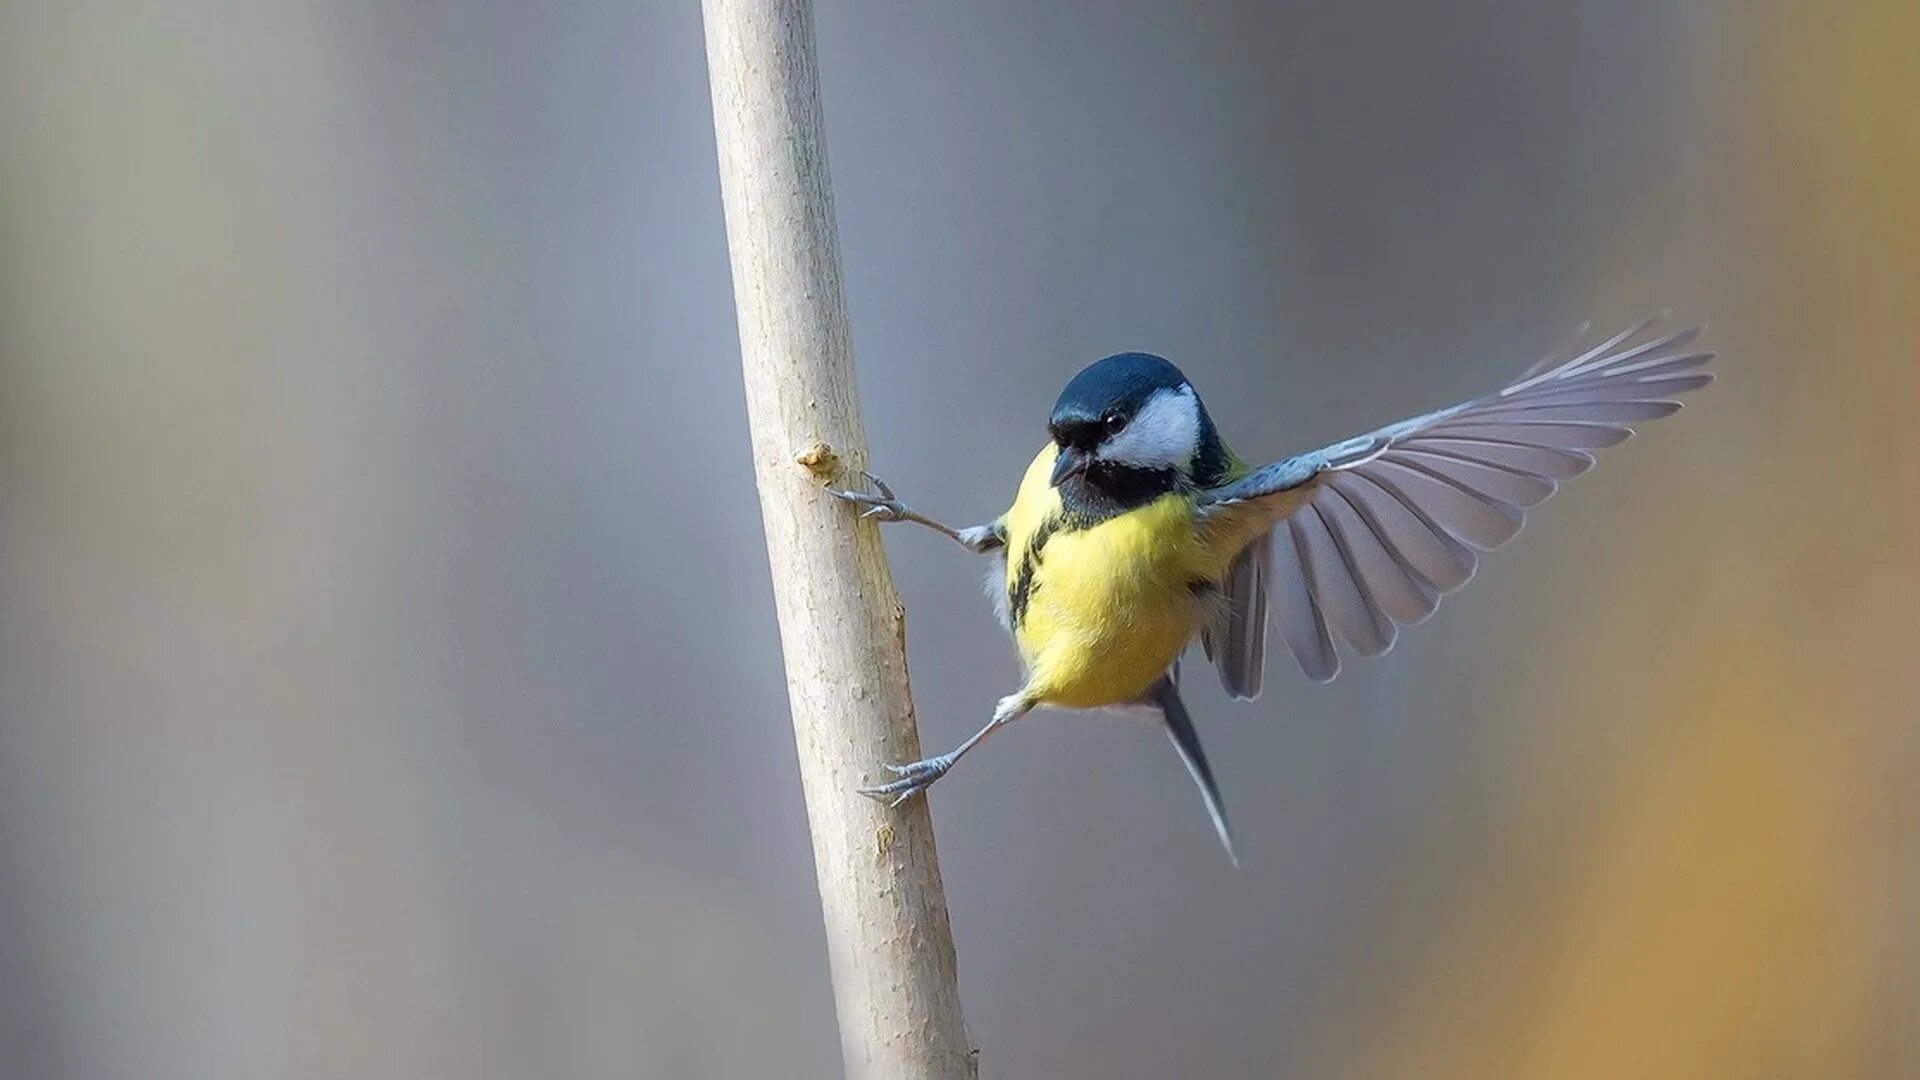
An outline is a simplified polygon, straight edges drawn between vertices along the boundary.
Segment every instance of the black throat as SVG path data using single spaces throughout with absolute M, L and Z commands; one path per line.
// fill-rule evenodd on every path
M 1178 472 L 1172 469 L 1152 470 L 1120 466 L 1105 462 L 1095 462 L 1083 474 L 1069 478 L 1059 488 L 1063 514 L 1061 527 L 1069 531 L 1087 528 L 1186 488 Z

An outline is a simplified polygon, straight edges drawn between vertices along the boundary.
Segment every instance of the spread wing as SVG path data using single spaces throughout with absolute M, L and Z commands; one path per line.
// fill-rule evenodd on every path
M 1501 546 L 1520 532 L 1525 510 L 1552 495 L 1558 484 L 1592 467 L 1593 451 L 1623 442 L 1633 434 L 1629 425 L 1669 415 L 1681 407 L 1673 396 L 1707 385 L 1714 377 L 1703 369 L 1714 353 L 1685 351 L 1701 329 L 1692 328 L 1627 347 L 1653 324 L 1651 319 L 1570 360 L 1534 369 L 1500 392 L 1437 411 L 1259 469 L 1201 496 L 1201 513 L 1210 525 L 1250 539 L 1227 577 L 1227 610 L 1208 632 L 1208 644 L 1230 693 L 1252 697 L 1260 688 L 1265 633 L 1250 626 L 1270 603 L 1282 638 L 1309 677 L 1321 682 L 1335 677 L 1341 664 L 1335 637 L 1363 656 L 1378 656 L 1392 647 L 1400 627 L 1416 624 L 1433 613 L 1441 595 L 1463 586 L 1476 571 L 1477 553 Z M 1265 590 L 1240 588 L 1257 580 Z

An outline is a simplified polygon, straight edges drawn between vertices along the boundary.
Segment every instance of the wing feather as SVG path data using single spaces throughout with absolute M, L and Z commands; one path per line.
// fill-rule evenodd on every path
M 1263 686 L 1271 547 L 1264 539 L 1248 545 L 1236 558 L 1223 585 L 1222 603 L 1203 640 L 1208 657 L 1215 662 L 1223 685 L 1231 697 L 1244 700 L 1258 698 Z
M 1584 452 L 1553 447 L 1445 434 L 1422 434 L 1406 439 L 1405 447 L 1511 469 L 1518 472 L 1556 481 L 1568 480 L 1592 467 L 1594 459 Z
M 1665 378 L 1643 379 L 1615 378 L 1600 386 L 1578 386 L 1549 390 L 1504 402 L 1501 406 L 1487 409 L 1488 413 L 1509 409 L 1534 409 L 1548 406 L 1670 403 L 1673 395 L 1703 386 L 1712 380 L 1699 375 L 1682 374 Z M 1622 397 L 1630 397 L 1632 401 L 1625 401 Z
M 1375 607 L 1357 580 L 1348 558 L 1326 522 L 1317 505 L 1308 504 L 1289 521 L 1306 564 L 1308 581 L 1328 625 L 1339 632 L 1339 636 L 1363 656 L 1377 656 L 1389 649 L 1397 632 L 1390 621 Z
M 1476 570 L 1478 558 L 1475 551 L 1454 539 L 1422 511 L 1373 478 L 1357 473 L 1335 475 L 1327 484 L 1348 496 L 1394 555 L 1410 570 L 1443 593 L 1453 591 L 1468 582 Z
M 1517 535 L 1524 521 L 1519 509 L 1436 473 L 1409 457 L 1384 457 L 1366 470 L 1368 475 L 1396 492 L 1405 500 L 1422 508 L 1455 539 L 1483 551 L 1495 549 Z
M 1474 459 L 1428 448 L 1415 440 L 1409 440 L 1405 447 L 1397 451 L 1396 455 L 1463 488 L 1513 507 L 1524 508 L 1538 504 L 1554 493 L 1558 485 L 1551 479 Z
M 1348 558 L 1348 564 L 1358 582 L 1377 608 L 1400 625 L 1414 625 L 1424 620 L 1438 607 L 1439 591 L 1402 563 L 1358 509 L 1346 493 L 1336 486 L 1329 486 L 1324 497 L 1315 501 L 1317 506 Z
M 1632 429 L 1614 424 L 1567 422 L 1488 417 L 1483 419 L 1476 417 L 1473 422 L 1458 421 L 1437 426 L 1434 431 L 1441 434 L 1515 441 L 1530 445 L 1585 451 L 1609 448 L 1624 442 L 1632 436 Z
M 1315 681 L 1326 682 L 1338 675 L 1339 663 L 1326 623 L 1314 598 L 1295 536 L 1293 522 L 1288 521 L 1271 531 L 1272 602 L 1281 636 L 1307 676 Z
M 1709 350 L 1676 357 L 1661 356 L 1610 369 L 1616 375 L 1626 375 L 1630 374 L 1646 377 L 1684 372 L 1703 366 L 1717 355 Z
M 1662 401 L 1621 400 L 1617 397 L 1585 402 L 1528 401 L 1491 405 L 1478 412 L 1479 417 L 1494 419 L 1512 418 L 1548 422 L 1553 421 L 1627 423 L 1661 418 L 1680 409 L 1679 402 Z
M 1702 330 L 1690 328 L 1630 345 L 1654 324 L 1651 319 L 1559 364 L 1544 363 L 1499 392 L 1266 466 L 1202 496 L 1202 516 L 1245 533 L 1251 506 L 1253 527 L 1268 530 L 1257 575 L 1268 591 L 1281 636 L 1309 678 L 1332 679 L 1341 666 L 1334 633 L 1359 655 L 1374 656 L 1390 649 L 1400 628 L 1431 616 L 1443 594 L 1463 586 L 1475 573 L 1478 555 L 1510 541 L 1524 525 L 1524 510 L 1549 498 L 1561 484 L 1593 466 L 1593 452 L 1628 440 L 1634 424 L 1670 415 L 1682 406 L 1672 398 L 1710 384 L 1712 352 L 1683 352 Z M 1228 687 L 1260 686 L 1264 633 L 1251 634 L 1245 616 L 1253 607 L 1238 595 L 1249 580 L 1237 559 L 1227 587 L 1241 622 L 1223 621 L 1207 637 Z

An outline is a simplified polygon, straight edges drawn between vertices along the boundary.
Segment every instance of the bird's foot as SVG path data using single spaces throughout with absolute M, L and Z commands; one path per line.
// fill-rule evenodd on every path
M 861 470 L 861 474 L 874 488 L 877 493 L 829 488 L 827 494 L 858 507 L 863 507 L 860 517 L 892 522 L 915 519 L 918 515 L 898 500 L 889 485 L 879 477 L 866 470 Z
M 948 772 L 958 755 L 946 754 L 903 765 L 886 764 L 885 768 L 901 778 L 887 783 L 861 788 L 860 793 L 887 803 L 891 807 L 896 807 L 915 795 L 924 791 Z

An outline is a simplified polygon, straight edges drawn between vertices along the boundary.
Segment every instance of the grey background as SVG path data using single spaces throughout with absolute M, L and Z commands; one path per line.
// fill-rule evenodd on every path
M 1915 838 L 1914 465 L 1914 20 L 1893 3 L 1829 15 L 1790 3 L 865 4 L 819 2 L 819 53 L 855 343 L 875 463 L 912 503 L 963 524 L 1004 508 L 1063 380 L 1100 354 L 1149 348 L 1183 364 L 1239 452 L 1264 460 L 1485 390 L 1541 355 L 1670 305 L 1726 353 L 1723 382 L 1535 513 L 1526 534 L 1392 653 L 1316 688 L 1279 660 L 1259 703 L 1229 706 L 1208 677 L 1190 695 L 1238 828 L 1245 868 L 1227 865 L 1185 775 L 1157 732 L 1096 716 L 1038 715 L 973 759 L 933 795 L 969 1022 L 988 1076 L 1897 1075 L 1916 1064 Z M 27 1077 L 829 1076 L 839 1069 L 825 960 L 749 464 L 697 6 L 690 3 L 25 3 L 0 16 L 0 1075 Z M 928 746 L 963 738 L 1018 677 L 969 557 L 933 536 L 894 531 L 887 542 L 909 613 L 911 669 Z

